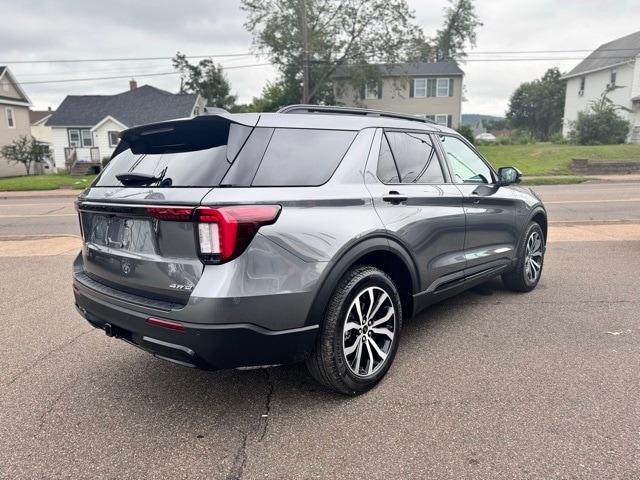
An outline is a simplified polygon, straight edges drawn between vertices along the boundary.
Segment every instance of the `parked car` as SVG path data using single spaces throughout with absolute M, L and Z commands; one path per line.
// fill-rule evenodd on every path
M 506 288 L 524 293 L 536 287 L 542 273 L 548 218 L 540 199 L 529 189 L 517 185 L 521 172 L 509 167 L 495 171 L 475 149 L 455 131 L 422 119 L 376 111 L 334 107 L 290 106 L 275 114 L 213 114 L 126 129 L 110 163 L 77 202 L 84 247 L 74 262 L 73 284 L 77 309 L 94 326 L 166 360 L 191 367 L 214 369 L 270 365 L 305 361 L 312 375 L 321 383 L 343 394 L 359 394 L 373 387 L 389 370 L 399 345 L 403 321 L 434 303 L 501 274 Z
M 486 132 L 485 133 L 481 133 L 475 136 L 475 140 L 478 141 L 491 142 L 496 142 L 496 138 L 493 134 Z

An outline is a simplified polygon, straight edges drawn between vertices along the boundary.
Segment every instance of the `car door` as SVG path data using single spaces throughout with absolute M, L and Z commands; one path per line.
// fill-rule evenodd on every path
M 405 246 L 413 257 L 419 271 L 422 291 L 433 291 L 440 285 L 462 277 L 465 269 L 464 244 L 465 228 L 465 217 L 462 202 L 462 195 L 458 188 L 449 181 L 448 172 L 436 147 L 435 140 L 430 134 L 419 131 L 378 129 L 367 165 L 365 180 L 373 199 L 375 208 L 390 236 Z
M 481 155 L 464 140 L 454 135 L 440 135 L 439 139 L 442 150 L 449 166 L 453 181 L 463 194 L 464 209 L 466 216 L 466 232 L 464 248 L 468 275 L 474 274 L 486 269 L 503 266 L 511 262 L 515 254 L 518 238 L 516 223 L 516 211 L 519 200 L 510 188 L 496 185 L 497 175 Z

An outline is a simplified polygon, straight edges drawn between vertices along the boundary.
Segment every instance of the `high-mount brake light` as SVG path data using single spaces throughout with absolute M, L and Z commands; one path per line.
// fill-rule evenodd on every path
M 194 220 L 197 225 L 199 252 L 201 260 L 207 264 L 220 264 L 234 259 L 244 251 L 260 228 L 265 225 L 274 224 L 282 208 L 278 205 L 239 205 L 241 206 L 207 207 L 200 207 L 195 210 Z

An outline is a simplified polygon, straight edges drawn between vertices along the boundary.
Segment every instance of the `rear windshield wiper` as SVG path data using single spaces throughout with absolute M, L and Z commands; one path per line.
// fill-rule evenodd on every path
M 151 174 L 135 173 L 124 173 L 116 175 L 116 178 L 124 185 L 148 185 L 155 182 L 161 180 L 161 177 L 157 177 Z

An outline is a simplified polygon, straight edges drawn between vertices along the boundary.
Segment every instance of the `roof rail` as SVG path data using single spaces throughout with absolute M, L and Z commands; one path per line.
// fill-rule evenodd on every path
M 303 104 L 296 104 L 283 107 L 276 112 L 279 113 L 292 114 L 309 113 L 331 114 L 342 115 L 355 115 L 390 118 L 407 120 L 432 124 L 436 124 L 432 120 L 411 115 L 393 112 L 370 109 L 353 107 L 315 105 Z
M 223 108 L 217 107 L 212 107 L 206 106 L 204 107 L 203 108 L 203 114 L 206 115 L 217 115 L 223 113 L 223 114 L 227 114 L 230 112 L 229 111 Z

